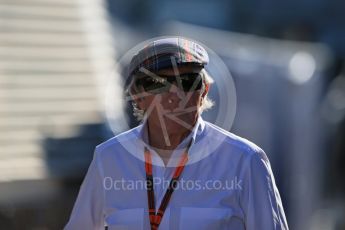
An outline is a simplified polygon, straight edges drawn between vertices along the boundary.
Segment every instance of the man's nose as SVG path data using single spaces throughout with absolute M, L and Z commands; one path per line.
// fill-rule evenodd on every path
M 176 96 L 177 96 L 181 99 L 185 96 L 184 93 L 183 89 L 178 86 L 177 87 L 177 83 L 173 83 L 175 84 L 171 84 L 171 86 L 168 92 L 170 94 L 176 94 Z
M 181 91 L 176 85 L 172 84 L 172 85 L 168 91 L 162 95 L 162 104 L 163 108 L 167 110 L 172 111 L 178 108 L 180 104 L 182 98 Z

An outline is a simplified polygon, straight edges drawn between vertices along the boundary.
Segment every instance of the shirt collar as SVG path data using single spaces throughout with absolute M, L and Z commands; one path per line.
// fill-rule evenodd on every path
M 190 149 L 194 144 L 198 142 L 199 139 L 201 139 L 202 134 L 205 128 L 205 122 L 199 114 L 197 121 L 192 130 L 190 134 L 186 137 L 184 139 L 178 146 L 174 152 L 167 166 L 176 166 L 177 161 L 179 158 L 179 156 L 187 146 L 190 142 L 191 141 Z M 146 147 L 152 152 L 153 156 L 153 163 L 155 163 L 159 165 L 163 165 L 159 158 L 157 154 L 155 152 L 150 146 L 148 140 L 148 135 L 147 124 L 146 122 L 142 122 L 138 127 L 137 131 L 137 136 L 139 140 L 143 145 L 143 147 Z M 189 149 L 189 155 L 191 155 L 192 150 L 191 152 Z

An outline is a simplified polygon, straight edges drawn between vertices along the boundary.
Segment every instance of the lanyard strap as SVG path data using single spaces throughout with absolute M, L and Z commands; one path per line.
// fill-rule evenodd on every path
M 149 217 L 151 228 L 151 230 L 157 230 L 160 224 L 167 206 L 173 193 L 177 183 L 186 163 L 188 160 L 188 156 L 187 152 L 184 152 L 169 184 L 169 186 L 164 196 L 157 213 L 155 209 L 154 190 L 153 178 L 152 171 L 152 161 L 151 154 L 145 146 L 145 153 L 144 151 L 145 161 L 146 181 L 149 212 Z

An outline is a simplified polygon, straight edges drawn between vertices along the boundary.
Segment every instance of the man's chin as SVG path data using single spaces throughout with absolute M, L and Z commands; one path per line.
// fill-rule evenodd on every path
M 189 130 L 191 131 L 192 130 L 192 126 L 193 122 L 189 121 L 180 121 L 182 122 L 174 121 L 169 119 L 169 121 L 166 120 L 165 123 L 165 125 L 169 133 L 179 133 Z M 191 127 L 189 127 L 186 125 L 184 125 L 185 123 L 189 125 Z

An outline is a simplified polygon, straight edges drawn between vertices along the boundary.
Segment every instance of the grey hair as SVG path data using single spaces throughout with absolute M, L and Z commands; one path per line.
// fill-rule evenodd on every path
M 208 96 L 208 92 L 204 97 L 199 111 L 200 115 L 202 112 L 210 109 L 214 106 L 215 102 L 211 99 Z M 202 93 L 206 90 L 205 84 L 210 85 L 214 83 L 214 80 L 204 68 L 200 71 L 204 84 L 203 82 Z M 138 107 L 138 106 L 132 98 L 132 102 L 131 102 L 133 109 L 133 114 L 137 119 L 139 121 L 143 120 L 145 113 L 146 112 Z M 129 85 L 125 92 L 127 96 L 131 97 L 136 94 L 139 93 L 139 90 L 134 83 L 135 81 L 135 77 L 132 77 L 132 80 Z

